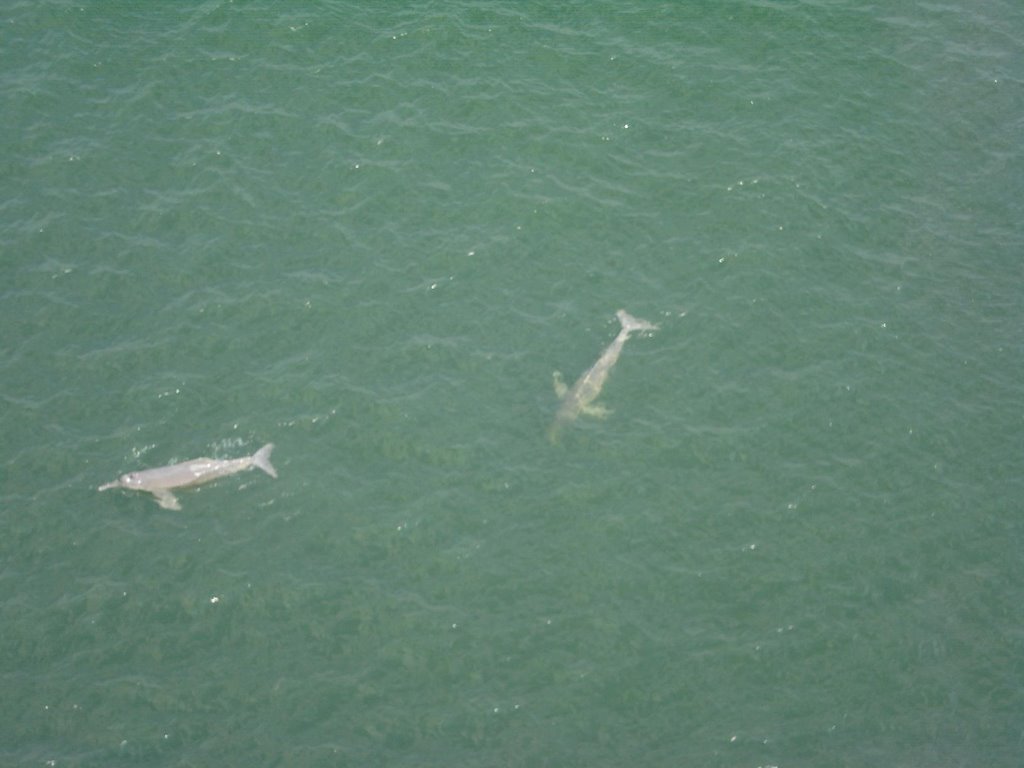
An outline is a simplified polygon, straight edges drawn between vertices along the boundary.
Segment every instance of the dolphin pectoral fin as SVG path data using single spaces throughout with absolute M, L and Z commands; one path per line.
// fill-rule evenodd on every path
M 586 415 L 597 418 L 606 418 L 612 411 L 604 406 L 596 405 L 583 405 L 580 412 Z
M 553 371 L 553 382 L 555 393 L 558 398 L 562 398 L 566 395 L 568 388 L 563 379 L 562 374 L 558 371 Z
M 153 495 L 160 506 L 165 509 L 174 510 L 180 510 L 181 506 L 178 500 L 170 491 L 161 489 L 152 491 Z

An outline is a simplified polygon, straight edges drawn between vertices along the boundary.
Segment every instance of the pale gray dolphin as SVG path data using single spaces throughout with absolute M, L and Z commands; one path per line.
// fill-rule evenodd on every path
M 658 325 L 634 317 L 623 309 L 619 309 L 616 314 L 622 329 L 597 360 L 570 388 L 566 386 L 559 371 L 554 373 L 554 386 L 556 394 L 562 401 L 548 432 L 548 436 L 552 443 L 556 441 L 562 427 L 567 423 L 576 419 L 581 413 L 598 417 L 605 417 L 609 413 L 608 409 L 592 404 L 599 394 L 612 368 L 615 364 L 630 333 L 637 331 L 653 331 L 658 329 Z
M 277 478 L 276 471 L 269 459 L 274 444 L 268 443 L 251 456 L 234 459 L 219 460 L 204 457 L 162 467 L 123 474 L 118 480 L 99 486 L 99 492 L 116 487 L 151 492 L 160 506 L 166 509 L 179 510 L 181 505 L 171 491 L 178 488 L 186 488 L 204 484 L 225 476 L 256 467 L 272 477 Z

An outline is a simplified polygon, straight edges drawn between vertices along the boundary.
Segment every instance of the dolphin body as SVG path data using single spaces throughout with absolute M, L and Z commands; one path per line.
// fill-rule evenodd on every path
M 162 467 L 124 474 L 117 480 L 98 487 L 99 492 L 117 487 L 152 493 L 160 506 L 166 509 L 177 510 L 181 509 L 180 503 L 171 491 L 178 488 L 186 488 L 204 484 L 223 477 L 256 467 L 276 479 L 277 473 L 269 459 L 274 444 L 268 443 L 251 456 L 235 459 L 219 460 L 204 457 Z
M 616 337 L 602 353 L 598 359 L 571 387 L 567 387 L 560 372 L 554 372 L 554 389 L 561 402 L 553 422 L 548 431 L 548 437 L 552 443 L 556 442 L 563 426 L 569 422 L 575 420 L 581 413 L 602 418 L 608 415 L 610 410 L 592 403 L 599 395 L 610 372 L 620 356 L 623 347 L 631 332 L 639 331 L 653 331 L 658 329 L 658 325 L 632 316 L 623 309 L 619 309 L 616 314 L 622 328 Z

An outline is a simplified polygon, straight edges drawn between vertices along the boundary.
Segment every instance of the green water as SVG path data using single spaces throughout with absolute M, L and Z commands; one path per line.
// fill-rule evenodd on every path
M 730 2 L 76 3 L 9 2 L 0 15 L 3 194 L 0 204 L 0 766 L 1018 766 L 1024 749 L 1024 344 L 1024 11 L 1018 2 Z M 180 495 L 182 511 L 163 510 L 146 494 L 95 489 L 125 472 L 200 456 L 241 457 L 272 440 L 279 479 L 248 472 Z M 601 396 L 608 419 L 580 418 L 552 446 L 544 436 L 557 407 L 551 372 L 576 379 L 615 337 L 618 307 L 662 326 L 629 341 Z

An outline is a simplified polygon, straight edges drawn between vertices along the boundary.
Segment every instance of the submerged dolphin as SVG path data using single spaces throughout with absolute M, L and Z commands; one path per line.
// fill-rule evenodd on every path
M 562 400 L 554 420 L 548 431 L 548 436 L 552 443 L 556 441 L 562 427 L 567 423 L 576 419 L 581 413 L 599 417 L 605 417 L 609 412 L 605 407 L 591 405 L 599 394 L 612 368 L 618 360 L 623 347 L 631 332 L 638 331 L 653 331 L 658 329 L 658 325 L 633 317 L 623 309 L 619 309 L 616 314 L 621 326 L 620 332 L 592 366 L 568 389 L 559 371 L 554 373 L 554 386 L 556 394 Z
M 256 467 L 272 477 L 277 478 L 277 472 L 270 462 L 270 455 L 274 446 L 269 442 L 251 456 L 241 458 L 222 460 L 206 458 L 198 458 L 172 465 L 124 474 L 117 480 L 98 487 L 99 492 L 116 487 L 151 492 L 160 506 L 166 509 L 180 510 L 180 503 L 170 490 L 178 488 L 186 488 L 210 482 L 216 479 Z

